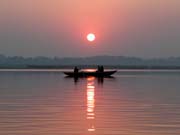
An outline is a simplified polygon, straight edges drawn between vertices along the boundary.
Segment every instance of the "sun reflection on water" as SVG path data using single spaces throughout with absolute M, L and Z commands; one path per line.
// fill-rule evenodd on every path
M 94 122 L 95 118 L 95 89 L 94 82 L 95 78 L 94 77 L 91 77 L 87 78 L 87 117 L 86 117 L 88 121 L 88 129 L 86 129 L 90 132 L 94 132 L 95 130 Z

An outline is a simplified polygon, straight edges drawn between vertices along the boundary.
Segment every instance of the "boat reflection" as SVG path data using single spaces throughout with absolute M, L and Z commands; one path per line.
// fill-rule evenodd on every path
M 103 84 L 105 79 L 114 79 L 116 78 L 109 76 L 111 77 L 94 77 L 93 76 L 95 82 L 95 79 L 98 83 L 99 84 Z M 86 79 L 82 77 L 70 77 L 66 76 L 65 79 L 74 79 L 74 83 L 76 84 L 81 80 Z M 92 78 L 93 77 L 88 77 L 88 78 Z
M 74 77 L 74 83 L 77 84 L 79 79 L 78 77 Z
M 99 84 L 103 84 L 104 82 L 104 77 L 99 77 L 98 79 L 97 77 L 98 83 Z
M 94 83 L 95 79 L 94 77 L 90 77 L 88 78 L 87 79 L 87 111 L 86 109 L 87 114 L 86 118 L 88 122 L 87 121 L 88 125 L 88 132 L 94 132 L 96 130 L 95 127 L 94 123 L 95 117 L 95 87 Z

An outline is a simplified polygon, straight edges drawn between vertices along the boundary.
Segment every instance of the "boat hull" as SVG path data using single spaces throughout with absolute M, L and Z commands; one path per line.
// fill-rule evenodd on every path
M 106 71 L 104 72 L 80 72 L 76 73 L 72 72 L 64 72 L 65 75 L 72 77 L 86 77 L 90 76 L 99 77 L 107 77 L 112 75 L 118 71 Z

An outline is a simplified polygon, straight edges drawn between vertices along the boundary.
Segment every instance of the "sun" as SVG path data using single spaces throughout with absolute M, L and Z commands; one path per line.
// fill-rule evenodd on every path
M 90 32 L 87 36 L 87 40 L 90 42 L 93 42 L 96 38 L 95 34 L 91 33 Z

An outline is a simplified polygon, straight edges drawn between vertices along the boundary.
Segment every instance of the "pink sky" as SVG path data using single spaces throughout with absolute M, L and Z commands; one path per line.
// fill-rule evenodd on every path
M 11 55 L 36 56 L 38 55 L 49 56 L 81 56 L 104 55 L 125 55 L 147 57 L 157 56 L 158 57 L 178 56 L 180 48 L 180 30 L 179 26 L 180 22 L 180 7 L 179 9 L 180 1 L 178 0 L 133 0 L 92 0 L 90 1 L 78 0 L 3 0 L 0 3 L 0 49 L 2 54 Z M 98 39 L 91 46 L 86 40 L 86 34 L 91 32 L 95 33 Z

